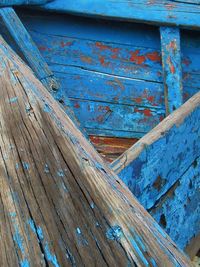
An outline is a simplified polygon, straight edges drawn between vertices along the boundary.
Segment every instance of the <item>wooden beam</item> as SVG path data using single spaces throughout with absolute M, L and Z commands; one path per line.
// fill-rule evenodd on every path
M 31 68 L 34 72 L 37 77 L 50 92 L 53 93 L 58 90 L 61 86 L 51 70 L 40 53 L 40 52 L 28 32 L 15 12 L 13 8 L 6 7 L 8 8 L 0 8 L 0 17 L 4 24 L 8 33 L 15 44 L 20 54 L 25 61 Z M 70 101 L 66 95 L 65 98 L 65 104 L 64 108 L 66 112 L 71 119 L 76 123 L 77 127 L 81 128 L 86 137 L 87 135 L 85 131 L 81 126 L 75 115 Z
M 49 2 L 53 0 L 1 0 L 0 3 L 0 7 L 4 6 L 8 6 L 23 5 L 41 5 Z
M 180 32 L 179 28 L 175 27 L 160 27 L 161 43 L 162 57 L 163 73 L 163 77 L 165 97 L 166 113 L 167 115 L 175 110 L 183 104 L 183 96 L 182 73 L 181 51 L 180 46 Z
M 98 0 L 87 0 L 83 1 L 77 0 L 54 0 L 53 2 L 40 7 L 41 9 L 58 12 L 76 14 L 80 14 L 84 16 L 93 16 L 103 18 L 115 19 L 119 20 L 135 21 L 143 23 L 150 23 L 160 25 L 161 24 L 177 26 L 192 28 L 200 28 L 200 22 L 199 18 L 200 12 L 200 7 L 198 3 L 186 3 L 186 1 L 176 2 L 169 0 L 157 1 L 159 0 L 153 1 L 146 0 L 134 1 L 126 0 L 122 1 L 104 0 L 106 1 Z
M 132 195 L 126 187 L 103 161 L 93 147 L 76 128 L 74 124 L 40 82 L 1 38 L 0 45 L 1 68 L 0 113 L 0 175 L 0 191 L 1 229 L 0 256 L 1 266 L 17 265 L 26 266 L 32 265 L 77 266 L 128 266 L 191 266 L 191 263 L 185 255 L 176 248 L 176 246 Z
M 164 119 L 159 125 L 141 139 L 121 156 L 111 164 L 112 168 L 127 185 L 132 192 L 139 200 L 145 208 L 149 210 L 156 220 L 159 222 L 182 249 L 186 247 L 188 242 L 200 231 L 199 226 L 200 216 L 198 203 L 200 202 L 200 198 L 198 186 L 200 180 L 200 92 L 195 95 L 177 110 Z

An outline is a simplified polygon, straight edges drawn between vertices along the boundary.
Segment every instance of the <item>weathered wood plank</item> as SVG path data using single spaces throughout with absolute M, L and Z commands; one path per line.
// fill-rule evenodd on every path
M 118 19 L 122 20 L 135 21 L 157 24 L 178 25 L 185 27 L 200 28 L 199 14 L 200 16 L 200 6 L 194 2 L 194 4 L 182 2 L 175 2 L 168 0 L 157 0 L 153 1 L 143 0 L 138 1 L 128 0 L 121 1 L 105 0 L 106 1 L 98 0 L 93 0 L 91 3 L 91 0 L 84 1 L 76 0 L 56 0 L 44 6 L 40 7 L 45 10 L 62 12 L 76 14 L 80 14 L 86 16 L 94 16 L 102 18 Z
M 162 52 L 163 77 L 164 88 L 165 92 L 165 98 L 166 114 L 171 113 L 183 104 L 183 95 L 182 72 L 182 68 L 180 44 L 180 29 L 176 27 L 160 27 L 161 42 Z
M 129 188 L 147 210 L 155 208 L 159 202 L 163 202 L 155 212 L 155 217 L 162 225 L 162 218 L 164 218 L 166 229 L 181 248 L 185 248 L 188 241 L 192 239 L 193 235 L 200 231 L 199 226 L 200 216 L 198 211 L 200 200 L 199 189 L 200 177 L 199 173 L 200 141 L 200 93 L 197 93 L 180 108 L 166 118 L 148 134 L 142 138 L 131 148 L 115 161 L 111 164 L 112 168 L 129 187 Z M 189 184 L 192 188 L 188 191 L 184 179 L 188 179 Z M 190 194 L 195 196 L 191 206 L 189 202 Z M 170 197 L 171 191 L 175 192 L 175 197 Z M 175 224 L 179 232 L 178 234 L 174 229 Z M 189 210 L 192 206 L 191 214 Z M 194 227 L 189 227 L 193 224 Z
M 8 6 L 23 5 L 41 5 L 49 2 L 53 0 L 1 0 L 0 3 L 0 7 L 4 6 Z
M 43 86 L 32 73 L 7 46 L 6 51 L 12 54 L 13 62 L 6 57 L 5 50 L 5 43 L 1 39 L 1 69 L 0 112 L 1 126 L 0 136 L 1 158 L 0 162 L 1 182 L 0 190 L 3 209 L 1 213 L 8 221 L 10 225 L 9 233 L 13 239 L 4 238 L 2 244 L 8 244 L 7 257 L 13 251 L 9 243 L 15 244 L 18 265 L 25 266 L 33 264 L 39 266 L 47 265 L 58 266 L 119 266 L 164 266 L 191 266 L 191 262 L 177 249 L 175 245 L 142 207 L 118 178 L 108 167 L 90 144 Z

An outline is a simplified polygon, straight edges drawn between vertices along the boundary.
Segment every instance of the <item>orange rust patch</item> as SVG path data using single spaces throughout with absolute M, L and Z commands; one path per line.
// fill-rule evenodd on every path
M 76 108 L 80 108 L 80 105 L 77 103 L 75 103 L 74 106 Z
M 90 64 L 92 63 L 92 58 L 87 56 L 81 56 L 81 59 L 82 61 L 87 63 Z
M 146 54 L 146 57 L 152 61 L 159 62 L 161 62 L 161 57 L 159 53 L 155 51 L 155 52 L 150 53 Z
M 68 41 L 68 42 L 61 41 L 60 46 L 61 44 L 61 48 L 62 47 L 70 46 L 72 43 L 72 41 Z
M 151 117 L 152 115 L 151 110 L 147 109 L 143 109 L 141 110 L 137 108 L 135 108 L 134 111 L 137 112 L 141 113 L 148 117 Z
M 145 56 L 143 55 L 139 55 L 140 51 L 141 50 L 137 50 L 133 52 L 129 52 L 131 53 L 130 61 L 140 65 L 144 63 L 145 61 Z

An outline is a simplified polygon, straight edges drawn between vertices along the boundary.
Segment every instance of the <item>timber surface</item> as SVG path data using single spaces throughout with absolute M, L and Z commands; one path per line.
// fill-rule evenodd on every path
M 137 197 L 144 207 L 150 211 L 152 215 L 176 242 L 179 247 L 183 249 L 200 233 L 200 193 L 199 195 L 200 184 L 200 93 L 197 93 L 175 112 L 170 115 L 151 131 L 111 164 L 113 169 L 128 186 L 135 196 Z
M 1 70 L 0 83 L 1 87 L 0 94 L 0 209 L 1 218 L 0 247 L 0 266 L 133 266 L 191 266 L 191 262 L 178 250 L 176 246 L 132 195 L 126 187 L 110 169 L 104 164 L 102 159 L 52 97 L 24 64 L 9 48 L 1 38 L 0 45 L 0 56 Z M 10 60 L 6 55 L 10 54 Z
M 90 19 L 61 14 L 57 15 L 43 12 L 30 12 L 26 10 L 18 13 L 54 74 L 61 81 L 61 89 L 53 95 L 66 109 L 66 95 L 71 100 L 76 116 L 90 135 L 94 135 L 135 138 L 140 138 L 158 124 L 165 116 L 164 88 L 163 84 L 161 56 L 161 48 L 159 28 L 147 25 L 112 21 Z M 184 102 L 197 92 L 200 87 L 200 65 L 198 60 L 200 48 L 200 37 L 199 32 L 181 31 L 181 54 L 183 77 L 183 98 Z M 176 71 L 175 64 L 173 71 Z
M 70 14 L 74 14 L 104 18 L 133 21 L 143 22 L 155 24 L 159 24 L 172 25 L 193 28 L 200 28 L 200 22 L 199 18 L 200 14 L 200 7 L 199 3 L 195 0 L 187 1 L 156 0 L 152 1 L 146 0 L 141 0 L 137 1 L 133 0 L 126 0 L 122 1 L 116 0 L 75 0 L 54 0 L 53 2 L 43 6 L 41 6 L 42 9 L 50 11 L 64 12 Z

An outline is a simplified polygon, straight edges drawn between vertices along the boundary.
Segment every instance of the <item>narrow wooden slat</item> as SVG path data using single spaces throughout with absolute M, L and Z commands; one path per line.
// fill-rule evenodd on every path
M 24 266 L 32 265 L 41 266 L 151 266 L 191 266 L 191 262 L 184 255 L 161 229 L 132 195 L 126 187 L 108 167 L 95 150 L 47 91 L 31 72 L 1 39 L 0 46 L 1 67 L 0 114 L 0 149 L 0 175 L 3 212 L 8 218 L 10 225 L 10 231 L 18 258 L 19 265 Z M 12 251 L 12 247 L 7 246 L 6 255 Z M 10 240 L 6 238 L 2 242 L 10 244 Z M 5 54 L 11 53 L 12 62 Z
M 95 16 L 103 18 L 118 19 L 123 20 L 145 22 L 156 24 L 164 24 L 177 26 L 178 25 L 185 27 L 199 28 L 200 26 L 199 13 L 200 15 L 200 6 L 196 3 L 184 3 L 187 1 L 176 2 L 169 0 L 158 0 L 152 1 L 146 0 L 134 1 L 126 0 L 122 1 L 104 0 L 93 0 L 91 3 L 91 0 L 80 1 L 78 0 L 54 0 L 53 2 L 40 7 L 43 9 L 51 11 L 56 11 L 68 13 L 79 14 L 90 16 Z
M 186 247 L 188 242 L 196 235 L 200 232 L 199 222 L 200 220 L 199 206 L 200 200 L 199 190 L 200 176 L 200 163 L 199 159 L 200 155 L 200 93 L 197 93 L 176 111 L 166 118 L 156 127 L 111 164 L 112 168 L 128 186 L 133 193 L 139 200 L 146 209 L 150 210 L 155 219 L 162 225 L 182 249 Z
M 183 104 L 183 92 L 182 77 L 182 73 L 180 43 L 180 32 L 179 28 L 175 27 L 160 27 L 161 42 L 162 52 L 163 77 L 165 96 L 166 114 L 171 113 Z
M 3 6 L 8 6 L 23 5 L 41 5 L 49 2 L 53 0 L 1 0 L 0 3 L 0 7 Z

